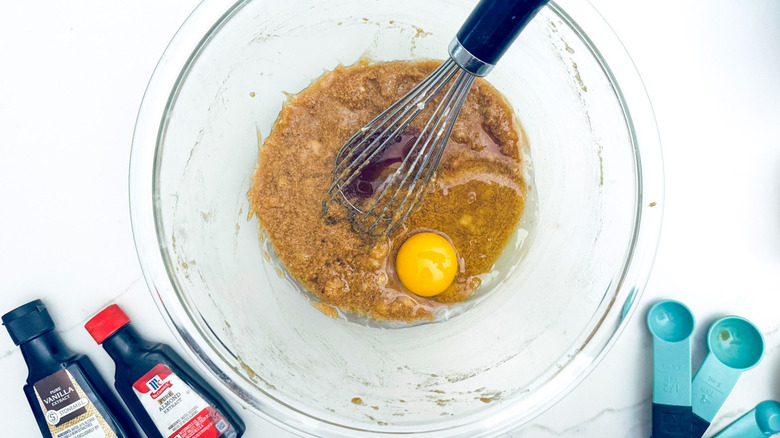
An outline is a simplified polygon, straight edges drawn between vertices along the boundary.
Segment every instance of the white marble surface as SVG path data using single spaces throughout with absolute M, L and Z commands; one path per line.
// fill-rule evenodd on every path
M 743 376 L 711 428 L 719 429 L 764 399 L 780 399 L 780 130 L 780 3 L 776 0 L 731 1 L 723 0 L 655 1 L 592 0 L 631 52 L 654 105 L 664 148 L 667 184 L 664 227 L 655 267 L 637 315 L 602 364 L 560 403 L 509 437 L 648 437 L 651 392 L 650 341 L 642 317 L 651 303 L 665 296 L 685 301 L 697 317 L 695 365 L 704 357 L 703 337 L 708 323 L 725 314 L 739 314 L 752 320 L 764 332 L 768 351 L 761 365 Z M 171 36 L 198 2 L 194 0 L 136 0 L 129 3 L 109 0 L 0 1 L 0 303 L 0 314 L 37 297 L 44 299 L 68 345 L 92 357 L 107 380 L 113 375 L 113 364 L 83 329 L 83 323 L 94 313 L 114 301 L 124 307 L 148 338 L 175 344 L 148 292 L 135 256 L 129 220 L 127 193 L 127 172 L 133 123 L 147 80 Z M 5 437 L 38 437 L 37 428 L 21 391 L 27 373 L 21 355 L 3 330 L 0 334 L 0 402 Z M 246 412 L 250 438 L 294 436 Z

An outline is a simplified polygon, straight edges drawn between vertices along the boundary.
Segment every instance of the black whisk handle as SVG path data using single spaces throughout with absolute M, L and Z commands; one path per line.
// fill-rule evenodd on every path
M 501 57 L 527 24 L 549 0 L 481 0 L 464 23 L 450 47 L 450 53 L 458 61 L 453 52 L 453 46 L 458 44 L 472 56 L 485 65 L 480 68 L 480 64 L 476 62 L 472 63 L 475 71 L 471 71 L 469 67 L 460 62 L 461 66 L 476 75 L 483 76 Z M 460 57 L 466 57 L 461 52 Z

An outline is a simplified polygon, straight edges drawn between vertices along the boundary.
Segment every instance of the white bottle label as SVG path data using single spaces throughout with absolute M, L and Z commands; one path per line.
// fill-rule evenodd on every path
M 221 437 L 230 427 L 228 421 L 215 409 L 210 405 L 192 388 L 178 377 L 170 368 L 163 364 L 158 364 L 141 378 L 137 380 L 133 386 L 134 391 L 160 433 L 167 438 L 214 438 Z
M 97 417 L 93 415 L 72 426 L 54 434 L 54 438 L 106 438 L 106 435 L 102 429 Z

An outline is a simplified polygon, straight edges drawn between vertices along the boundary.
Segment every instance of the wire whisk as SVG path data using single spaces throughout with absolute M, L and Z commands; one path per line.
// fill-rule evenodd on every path
M 450 57 L 414 88 L 353 135 L 340 149 L 336 157 L 331 183 L 323 203 L 323 216 L 335 200 L 346 203 L 354 231 L 375 236 L 389 235 L 394 232 L 418 206 L 428 191 L 460 111 L 476 78 L 487 74 L 521 31 L 548 0 L 482 0 L 473 11 L 449 46 Z M 427 108 L 434 103 L 436 107 L 420 132 L 410 132 L 409 125 Z

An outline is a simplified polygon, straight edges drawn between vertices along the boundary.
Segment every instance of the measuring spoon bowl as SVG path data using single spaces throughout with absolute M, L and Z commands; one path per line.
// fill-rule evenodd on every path
M 694 319 L 690 310 L 683 304 L 679 302 L 671 300 L 664 300 L 653 305 L 648 312 L 647 321 L 648 328 L 653 335 L 666 342 L 678 342 L 687 338 L 692 334 L 694 327 Z
M 760 332 L 752 323 L 745 319 L 737 316 L 732 316 L 721 319 L 712 325 L 708 333 L 708 346 L 711 353 L 722 363 L 728 367 L 744 371 L 754 367 L 759 363 L 764 353 L 764 341 Z
M 755 409 L 755 413 L 756 423 L 759 429 L 763 432 L 765 436 L 769 436 L 780 433 L 780 403 L 773 400 L 768 400 L 759 404 Z

